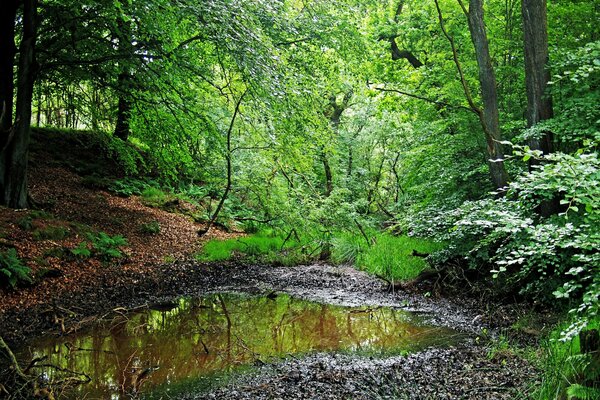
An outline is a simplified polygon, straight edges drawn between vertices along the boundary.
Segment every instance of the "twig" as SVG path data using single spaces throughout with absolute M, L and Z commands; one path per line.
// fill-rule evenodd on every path
M 14 370 L 17 375 L 22 379 L 26 381 L 29 381 L 30 377 L 29 377 L 24 373 L 19 364 L 14 354 L 1 336 L 0 337 L 0 349 L 3 349 L 7 355 L 11 363 L 11 366 Z

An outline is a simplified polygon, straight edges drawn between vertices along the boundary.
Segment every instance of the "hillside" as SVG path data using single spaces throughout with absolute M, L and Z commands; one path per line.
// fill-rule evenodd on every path
M 215 237 L 224 238 L 236 236 L 214 228 L 200 239 L 198 232 L 204 226 L 189 216 L 197 206 L 178 198 L 168 210 L 150 205 L 139 195 L 124 197 L 99 187 L 86 173 L 90 168 L 103 174 L 102 181 L 106 183 L 122 177 L 117 163 L 104 155 L 92 140 L 93 136 L 36 129 L 32 146 L 31 165 L 28 176 L 33 203 L 37 205 L 36 209 L 17 210 L 2 208 L 0 212 L 0 246 L 4 249 L 14 248 L 32 272 L 33 282 L 17 291 L 6 288 L 0 289 L 0 314 L 9 310 L 23 310 L 42 303 L 51 304 L 54 298 L 66 292 L 77 291 L 96 282 L 109 282 L 114 279 L 121 279 L 121 272 L 128 273 L 128 279 L 135 280 L 135 276 L 150 278 L 157 266 L 191 258 L 203 242 Z M 124 257 L 106 261 L 101 257 L 78 257 L 71 251 L 84 242 L 89 242 L 88 236 L 103 232 L 111 236 L 122 235 L 128 243 L 120 247 Z

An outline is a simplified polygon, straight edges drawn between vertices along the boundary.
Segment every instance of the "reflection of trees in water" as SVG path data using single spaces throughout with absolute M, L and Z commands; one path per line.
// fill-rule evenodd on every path
M 347 349 L 356 351 L 381 350 L 388 348 L 402 349 L 414 347 L 413 338 L 424 341 L 431 337 L 450 333 L 412 325 L 405 312 L 382 307 L 351 309 L 296 300 L 281 294 L 274 299 L 242 297 L 238 295 L 218 294 L 201 299 L 180 301 L 177 307 L 167 311 L 148 310 L 119 320 L 111 326 L 71 339 L 72 347 L 85 347 L 92 351 L 67 352 L 65 345 L 59 343 L 55 352 L 54 343 L 40 347 L 39 354 L 53 354 L 54 359 L 71 369 L 86 371 L 93 376 L 96 389 L 84 386 L 83 391 L 93 391 L 92 396 L 105 398 L 107 393 L 128 392 L 136 385 L 136 373 L 160 364 L 160 369 L 149 375 L 146 385 L 151 386 L 229 369 L 233 366 L 250 363 L 257 358 L 265 359 L 316 350 L 326 351 Z

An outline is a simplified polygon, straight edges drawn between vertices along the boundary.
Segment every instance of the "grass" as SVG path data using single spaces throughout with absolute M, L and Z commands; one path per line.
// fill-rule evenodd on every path
M 196 257 L 200 261 L 209 262 L 222 261 L 230 259 L 237 254 L 243 256 L 257 259 L 262 258 L 274 261 L 280 258 L 285 260 L 286 252 L 290 250 L 296 243 L 289 240 L 286 243 L 284 238 L 269 231 L 263 231 L 256 234 L 236 239 L 222 240 L 211 240 L 206 243 L 201 251 Z
M 372 237 L 373 243 L 369 246 L 365 238 L 360 235 L 348 233 L 342 233 L 334 236 L 333 240 L 332 261 L 339 263 L 350 263 L 370 273 L 384 276 L 391 280 L 410 280 L 415 278 L 429 266 L 422 257 L 413 256 L 413 251 L 429 254 L 442 249 L 443 244 L 426 239 L 404 236 L 395 236 L 388 234 L 377 234 Z
M 530 398 L 541 400 L 560 399 L 600 399 L 600 360 L 597 356 L 595 361 L 590 354 L 581 354 L 579 340 L 577 336 L 568 341 L 560 341 L 561 332 L 570 324 L 565 323 L 558 326 L 550 335 L 542 347 L 541 366 L 543 373 L 541 383 Z M 589 324 L 589 329 L 598 329 L 600 325 L 600 319 L 596 319 Z

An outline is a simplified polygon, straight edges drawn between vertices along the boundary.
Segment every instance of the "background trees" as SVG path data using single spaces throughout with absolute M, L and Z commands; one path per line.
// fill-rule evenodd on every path
M 162 0 L 94 0 L 84 5 L 62 0 L 8 2 L 0 40 L 0 100 L 3 105 L 1 124 L 0 187 L 4 206 L 26 207 L 26 170 L 29 124 L 104 131 L 115 151 L 133 146 L 148 154 L 152 163 L 128 162 L 128 174 L 151 175 L 172 190 L 194 190 L 207 206 L 206 216 L 250 226 L 249 221 L 299 237 L 316 246 L 329 246 L 333 233 L 341 231 L 364 235 L 364 228 L 393 227 L 399 232 L 430 232 L 438 224 L 444 228 L 435 234 L 447 237 L 454 255 L 469 255 L 478 268 L 496 271 L 510 259 L 512 283 L 526 287 L 539 277 L 533 269 L 526 275 L 527 261 L 509 256 L 539 229 L 556 230 L 578 225 L 586 235 L 594 236 L 587 224 L 596 217 L 596 205 L 579 189 L 593 190 L 598 140 L 598 8 L 595 2 L 496 1 L 438 0 L 432 3 L 408 0 L 382 2 L 349 0 L 271 1 L 216 0 L 167 2 Z M 558 166 L 586 171 L 584 175 L 568 175 L 552 180 Z M 493 200 L 488 192 L 507 186 L 509 198 Z M 579 296 L 591 287 L 588 279 L 567 293 Z M 565 271 L 554 268 L 556 286 L 568 283 Z M 590 255 L 583 251 L 569 260 L 575 265 Z M 519 157 L 502 154 L 514 145 Z M 555 198 L 565 204 L 548 207 Z

